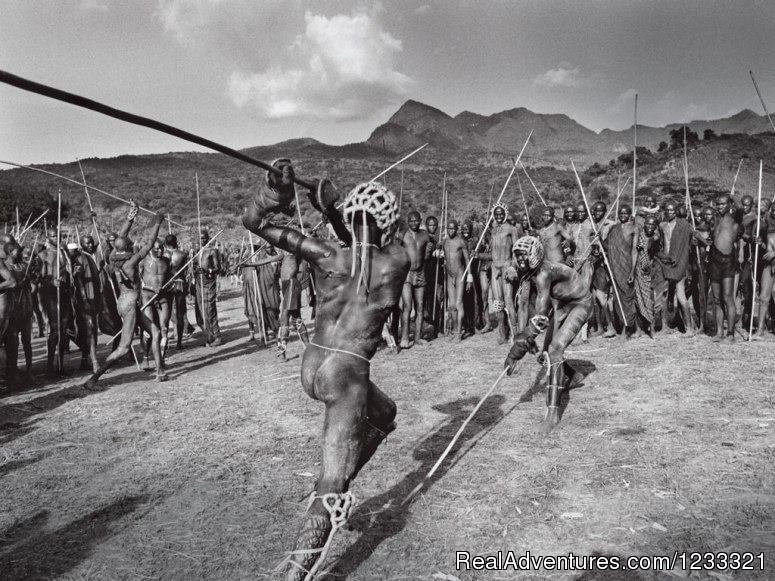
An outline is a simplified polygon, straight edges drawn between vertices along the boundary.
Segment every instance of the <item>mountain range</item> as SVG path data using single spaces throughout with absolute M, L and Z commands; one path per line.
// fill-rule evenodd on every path
M 427 142 L 439 149 L 454 150 L 467 149 L 515 153 L 519 150 L 529 131 L 533 130 L 530 146 L 526 153 L 531 159 L 566 164 L 571 156 L 577 161 L 606 161 L 633 148 L 633 128 L 618 131 L 609 129 L 596 132 L 582 125 L 565 114 L 542 114 L 520 107 L 488 115 L 464 111 L 453 117 L 434 107 L 409 99 L 386 122 L 375 129 L 366 141 L 369 145 L 390 151 L 403 151 Z M 733 116 L 718 119 L 692 121 L 686 125 L 701 136 L 707 128 L 717 133 L 740 133 L 753 134 L 771 130 L 767 119 L 746 108 Z M 670 131 L 683 126 L 677 123 L 661 127 L 654 127 L 638 124 L 638 145 L 654 149 L 662 141 L 668 141 Z

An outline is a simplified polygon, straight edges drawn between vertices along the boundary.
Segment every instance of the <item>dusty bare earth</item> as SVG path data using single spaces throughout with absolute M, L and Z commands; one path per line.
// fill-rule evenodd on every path
M 627 344 L 594 339 L 570 355 L 588 374 L 584 385 L 572 391 L 560 426 L 546 439 L 536 429 L 544 413 L 544 394 L 530 392 L 539 365 L 530 358 L 518 376 L 505 379 L 465 431 L 460 443 L 425 492 L 408 508 L 398 504 L 430 468 L 473 406 L 498 375 L 507 347 L 495 347 L 493 335 L 471 337 L 458 346 L 444 339 L 391 356 L 380 351 L 372 363 L 373 379 L 398 401 L 400 425 L 353 485 L 358 504 L 349 530 L 340 532 L 326 566 L 339 579 L 472 579 L 476 578 L 647 579 L 686 577 L 686 573 L 574 571 L 475 573 L 455 570 L 455 550 L 491 555 L 500 549 L 539 555 L 581 554 L 626 555 L 671 554 L 675 551 L 763 551 L 765 572 L 692 572 L 690 578 L 774 578 L 775 558 L 773 342 L 719 346 L 704 338 L 687 341 L 672 333 L 654 342 L 644 338 Z M 48 386 L 42 382 L 21 393 L 0 392 L 0 577 L 7 579 L 251 579 L 273 577 L 272 570 L 288 550 L 317 471 L 323 405 L 306 398 L 298 383 L 299 357 L 286 363 L 246 342 L 246 329 L 238 297 L 220 303 L 226 344 L 212 351 L 195 335 L 184 351 L 169 355 L 171 381 L 159 385 L 130 365 L 107 374 L 103 393 L 80 391 L 81 374 Z M 289 346 L 292 356 L 302 353 L 298 342 Z M 41 359 L 43 344 L 36 341 L 36 359 Z

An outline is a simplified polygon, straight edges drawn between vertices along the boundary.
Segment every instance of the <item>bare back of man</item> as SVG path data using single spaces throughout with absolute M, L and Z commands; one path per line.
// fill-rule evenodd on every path
M 424 311 L 425 290 L 427 282 L 426 277 L 426 256 L 433 243 L 428 232 L 420 230 L 420 214 L 412 211 L 407 217 L 408 229 L 402 239 L 402 244 L 410 260 L 410 269 L 403 287 L 402 294 L 403 309 L 402 314 L 402 334 L 400 344 L 401 349 L 410 347 L 410 326 L 412 309 L 414 306 L 415 318 L 415 336 L 414 343 L 425 344 L 422 334 Z
M 381 236 L 397 219 L 395 196 L 377 183 L 360 184 L 348 195 L 343 208 L 345 218 L 351 226 L 352 239 L 342 239 L 352 246 L 343 248 L 335 243 L 306 237 L 298 231 L 275 226 L 267 219 L 272 212 L 289 206 L 294 196 L 290 162 L 282 164 L 283 177 L 267 176 L 271 191 L 262 191 L 243 217 L 245 227 L 277 247 L 301 256 L 315 268 L 318 298 L 315 334 L 304 353 L 300 380 L 308 395 L 326 405 L 321 473 L 288 566 L 287 580 L 306 579 L 307 572 L 314 569 L 322 548 L 334 530 L 334 523 L 347 518 L 352 501 L 348 489 L 351 481 L 374 453 L 378 444 L 394 428 L 395 403 L 372 383 L 369 376 L 369 361 L 376 351 L 387 316 L 397 305 L 410 264 L 406 251 L 399 245 L 381 246 Z M 329 218 L 336 218 L 335 200 L 327 199 L 321 208 Z
M 762 229 L 761 236 L 761 247 L 759 249 L 759 259 L 763 265 L 759 298 L 758 328 L 755 338 L 759 339 L 763 339 L 766 329 L 766 324 L 767 314 L 771 301 L 775 300 L 775 203 L 770 208 Z

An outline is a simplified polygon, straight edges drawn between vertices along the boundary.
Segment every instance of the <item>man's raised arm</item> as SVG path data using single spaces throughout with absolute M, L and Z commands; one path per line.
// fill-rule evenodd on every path
M 136 253 L 127 261 L 126 265 L 133 266 L 137 264 L 147 256 L 158 236 L 161 225 L 165 218 L 160 212 L 154 216 L 153 223 L 153 230 L 149 239 L 140 249 L 137 253 Z
M 134 201 L 130 201 L 130 208 L 125 222 L 117 236 L 123 238 L 127 237 L 135 219 L 137 215 L 138 211 L 137 205 Z

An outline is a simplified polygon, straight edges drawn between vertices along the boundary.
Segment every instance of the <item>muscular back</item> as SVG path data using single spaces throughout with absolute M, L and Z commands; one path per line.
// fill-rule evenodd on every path
M 151 255 L 147 255 L 140 263 L 140 274 L 143 289 L 150 290 L 156 292 L 165 284 L 172 273 L 170 269 L 170 261 L 164 256 L 157 258 Z
M 357 352 L 369 358 L 374 354 L 381 338 L 381 331 L 387 316 L 398 303 L 410 264 L 406 251 L 399 245 L 393 244 L 381 249 L 369 247 L 371 269 L 364 278 L 368 291 L 364 292 L 363 286 L 356 293 L 360 265 L 355 277 L 351 278 L 352 252 L 360 253 L 361 247 L 340 248 L 334 243 L 320 242 L 326 246 L 329 255 L 317 260 L 309 260 L 316 270 L 316 287 L 317 293 L 315 341 L 322 345 L 352 350 L 354 345 Z
M 549 300 L 556 301 L 561 305 L 565 303 L 584 299 L 589 296 L 590 292 L 589 288 L 576 270 L 564 264 L 556 263 L 545 260 L 535 276 L 535 280 L 538 294 L 536 308 L 541 314 L 545 314 L 551 304 Z

